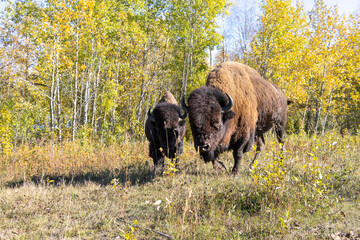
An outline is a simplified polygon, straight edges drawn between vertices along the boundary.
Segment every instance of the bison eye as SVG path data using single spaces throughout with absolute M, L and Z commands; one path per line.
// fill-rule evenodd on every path
M 218 130 L 218 128 L 219 130 L 221 126 L 221 122 L 215 122 L 217 123 L 213 123 L 213 127 Z

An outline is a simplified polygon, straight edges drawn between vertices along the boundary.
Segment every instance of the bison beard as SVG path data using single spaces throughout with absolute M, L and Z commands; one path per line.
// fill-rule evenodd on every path
M 206 163 L 214 160 L 218 155 L 218 152 L 215 156 L 215 151 L 205 152 L 200 150 L 200 155 L 202 158 Z
M 184 110 L 188 112 L 189 120 L 196 149 L 199 149 L 201 157 L 207 162 L 212 162 L 215 168 L 219 168 L 222 163 L 218 161 L 219 154 L 227 150 L 233 150 L 234 162 L 234 166 L 232 171 L 236 174 L 238 171 L 240 161 L 244 153 L 250 150 L 255 141 L 260 152 L 264 145 L 264 139 L 263 134 L 269 130 L 275 125 L 275 129 L 279 142 L 283 143 L 283 138 L 285 134 L 286 118 L 286 107 L 288 103 L 287 99 L 278 87 L 274 84 L 262 78 L 254 69 L 239 63 L 232 62 L 228 62 L 220 65 L 208 74 L 206 85 L 197 89 L 190 93 L 187 106 L 183 97 L 182 105 Z M 257 152 L 252 163 L 260 154 Z

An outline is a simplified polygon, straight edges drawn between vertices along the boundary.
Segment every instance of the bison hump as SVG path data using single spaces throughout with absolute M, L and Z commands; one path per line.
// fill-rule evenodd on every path
M 226 62 L 221 64 L 209 73 L 206 84 L 207 86 L 211 86 L 220 89 L 224 93 L 228 93 L 233 99 L 234 103 L 233 110 L 235 113 L 235 119 L 238 123 L 238 127 L 242 128 L 246 128 L 255 129 L 255 127 L 258 115 L 257 108 L 257 100 L 255 90 L 251 80 L 251 78 L 258 75 L 256 71 L 249 67 L 240 63 L 234 62 Z
M 177 105 L 177 102 L 174 96 L 173 95 L 170 91 L 166 91 L 163 96 L 160 100 L 159 103 L 169 103 Z

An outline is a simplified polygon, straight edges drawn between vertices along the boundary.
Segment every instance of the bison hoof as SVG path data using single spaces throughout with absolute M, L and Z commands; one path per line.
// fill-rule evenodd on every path
M 232 171 L 232 175 L 236 176 L 238 173 L 238 168 L 233 168 Z

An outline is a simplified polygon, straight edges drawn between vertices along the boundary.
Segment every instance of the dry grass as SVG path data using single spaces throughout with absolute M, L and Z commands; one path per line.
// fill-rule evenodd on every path
M 254 153 L 245 155 L 240 173 L 235 177 L 230 174 L 215 172 L 210 164 L 205 164 L 200 159 L 190 143 L 186 143 L 181 162 L 181 171 L 174 174 L 168 170 L 166 175 L 154 178 L 152 174 L 153 165 L 152 160 L 147 157 L 147 143 L 129 142 L 118 145 L 103 147 L 73 143 L 66 143 L 60 146 L 49 145 L 32 147 L 24 146 L 12 155 L 1 158 L 0 225 L 0 239 L 132 239 L 162 239 L 159 234 L 140 228 L 133 229 L 128 225 L 116 219 L 120 217 L 133 224 L 136 220 L 138 225 L 165 233 L 177 239 L 330 239 L 343 236 L 360 238 L 360 202 L 359 137 L 329 134 L 319 139 L 313 139 L 297 136 L 289 136 L 286 146 L 287 151 L 282 162 L 279 156 L 279 146 L 270 138 L 255 168 L 250 172 L 248 165 Z M 230 170 L 233 164 L 231 152 L 220 156 Z

